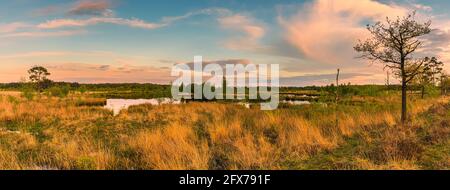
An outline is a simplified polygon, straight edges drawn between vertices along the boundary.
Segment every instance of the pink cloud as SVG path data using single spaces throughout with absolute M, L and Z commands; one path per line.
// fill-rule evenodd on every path
M 5 24 L 0 24 L 0 33 L 5 33 L 14 32 L 21 29 L 30 27 L 30 25 L 22 22 L 15 22 L 11 23 Z
M 91 25 L 94 25 L 102 23 L 107 23 L 111 24 L 124 25 L 132 27 L 147 29 L 155 29 L 161 27 L 165 25 L 154 23 L 149 23 L 139 19 L 126 19 L 120 18 L 100 17 L 92 17 L 94 18 L 82 19 L 59 19 L 48 21 L 44 23 L 37 25 L 37 28 L 44 29 L 52 29 L 66 27 L 83 27 Z
M 111 65 L 88 63 L 67 62 L 65 63 L 54 63 L 44 64 L 52 74 L 52 80 L 73 82 L 92 83 L 119 82 L 123 83 L 126 82 L 149 83 L 163 83 L 167 84 L 174 78 L 170 76 L 170 70 L 166 68 L 132 64 L 120 65 L 113 64 Z
M 430 6 L 428 6 L 420 4 L 414 4 L 412 5 L 415 9 L 420 10 L 427 11 L 431 11 L 434 9 Z
M 84 27 L 103 23 L 121 25 L 132 27 L 147 29 L 155 29 L 168 26 L 173 23 L 182 20 L 187 19 L 193 16 L 202 15 L 207 15 L 216 16 L 221 18 L 233 14 L 230 10 L 226 9 L 214 8 L 210 8 L 191 12 L 185 14 L 180 16 L 168 17 L 163 17 L 160 22 L 156 22 L 154 23 L 135 18 L 131 19 L 119 18 L 111 17 L 104 15 L 98 17 L 94 17 L 82 19 L 60 19 L 50 20 L 46 22 L 38 24 L 36 28 L 43 29 L 51 29 L 67 27 Z M 247 26 L 244 29 L 245 32 L 256 36 L 260 29 L 255 26 Z M 240 20 L 241 24 L 249 24 L 250 20 Z M 101 5 L 95 5 L 88 3 L 87 5 L 83 5 L 83 7 L 93 6 L 94 8 Z M 232 23 L 230 23 L 225 19 L 226 24 L 231 27 Z M 244 18 L 236 18 L 239 19 L 246 19 Z M 233 23 L 236 24 L 240 24 L 238 23 Z
M 340 0 L 336 1 L 322 0 L 318 0 L 311 3 L 308 3 L 299 10 L 297 14 L 287 19 L 280 16 L 279 22 L 286 32 L 285 37 L 290 44 L 297 48 L 299 52 L 307 58 L 321 63 L 336 64 L 350 62 L 354 62 L 355 53 L 352 48 L 357 39 L 365 37 L 366 33 L 365 28 L 360 24 L 369 20 L 383 20 L 386 16 L 390 17 L 394 17 L 406 14 L 409 10 L 396 5 L 390 5 L 370 0 Z
M 248 16 L 240 14 L 236 14 L 228 16 L 220 17 L 219 16 L 218 21 L 220 26 L 225 29 L 233 31 L 238 32 L 238 36 L 231 39 L 227 41 L 225 45 L 230 49 L 243 50 L 248 50 L 260 48 L 261 45 L 258 42 L 266 33 L 265 29 L 262 24 L 257 23 L 255 20 Z
M 41 57 L 58 56 L 63 56 L 68 54 L 70 52 L 54 51 L 37 51 L 35 52 L 31 52 L 15 54 L 12 54 L 1 56 L 0 55 L 0 59 L 13 59 L 30 58 Z
M 40 8 L 39 8 L 35 10 L 30 14 L 33 16 L 44 16 L 57 14 L 62 12 L 63 7 L 58 5 L 51 5 L 46 7 Z
M 0 35 L 0 38 L 13 38 L 24 37 L 28 38 L 47 37 L 58 37 L 69 36 L 78 35 L 86 33 L 86 31 L 82 30 L 73 30 L 71 31 L 49 31 L 51 32 L 40 31 L 20 32 L 4 34 L 5 35 Z
M 71 15 L 93 15 L 110 16 L 112 12 L 109 8 L 111 7 L 111 2 L 108 0 L 81 0 L 83 1 L 79 1 L 67 12 Z
M 230 16 L 221 18 L 218 19 L 221 26 L 224 28 L 235 30 L 242 32 L 243 32 L 251 38 L 256 39 L 260 38 L 264 35 L 265 31 L 263 27 L 257 24 L 248 17 L 243 15 L 238 14 Z

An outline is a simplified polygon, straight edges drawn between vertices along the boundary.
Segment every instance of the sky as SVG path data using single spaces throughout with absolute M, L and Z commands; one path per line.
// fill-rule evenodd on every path
M 170 76 L 171 68 L 174 64 L 193 62 L 194 56 L 201 55 L 207 62 L 233 63 L 280 64 L 280 84 L 298 86 L 332 84 L 337 67 L 341 69 L 341 79 L 343 83 L 362 84 L 385 84 L 386 72 L 381 64 L 371 63 L 357 58 L 357 53 L 352 50 L 358 39 L 364 39 L 368 37 L 365 25 L 391 17 L 403 16 L 415 10 L 420 21 L 432 20 L 433 32 L 423 39 L 426 44 L 420 51 L 430 56 L 435 56 L 446 63 L 450 62 L 450 16 L 447 12 L 450 8 L 450 1 L 441 0 L 305 0 L 125 0 L 0 0 L 0 82 L 17 82 L 27 78 L 27 69 L 35 65 L 45 66 L 50 71 L 52 80 L 85 83 L 118 83 L 127 82 L 168 84 L 174 78 Z M 444 67 L 450 72 L 450 63 Z

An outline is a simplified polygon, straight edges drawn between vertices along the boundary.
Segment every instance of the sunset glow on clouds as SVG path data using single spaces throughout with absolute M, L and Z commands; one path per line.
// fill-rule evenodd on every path
M 402 16 L 416 9 L 419 19 L 432 19 L 434 31 L 424 39 L 428 45 L 421 51 L 432 56 L 437 56 L 446 63 L 450 62 L 450 29 L 448 25 L 450 17 L 447 12 L 450 5 L 447 1 L 404 0 L 394 1 L 350 0 L 311 0 L 303 1 L 293 0 L 277 1 L 273 0 L 223 1 L 204 0 L 194 1 L 171 0 L 167 1 L 126 0 L 82 0 L 76 1 L 31 0 L 2 2 L 0 9 L 0 82 L 14 82 L 25 76 L 27 68 L 33 65 L 43 65 L 50 69 L 53 80 L 88 83 L 121 82 L 170 83 L 170 68 L 174 63 L 191 63 L 195 55 L 202 55 L 206 61 L 246 60 L 253 63 L 280 64 L 282 81 L 290 85 L 323 85 L 332 83 L 333 73 L 340 67 L 344 75 L 343 82 L 360 83 L 383 83 L 385 75 L 381 65 L 371 64 L 357 59 L 353 47 L 357 40 L 368 36 L 364 25 L 390 17 Z M 450 71 L 449 63 L 446 68 Z
M 288 19 L 280 18 L 280 23 L 286 30 L 286 39 L 302 53 L 305 57 L 325 63 L 334 64 L 339 63 L 350 62 L 354 53 L 353 46 L 357 40 L 366 37 L 366 29 L 361 27 L 361 23 L 366 20 L 384 20 L 386 16 L 391 17 L 403 16 L 408 13 L 407 9 L 393 5 L 388 5 L 373 1 L 367 0 L 351 0 L 337 1 L 319 0 L 314 2 L 306 3 L 295 15 Z

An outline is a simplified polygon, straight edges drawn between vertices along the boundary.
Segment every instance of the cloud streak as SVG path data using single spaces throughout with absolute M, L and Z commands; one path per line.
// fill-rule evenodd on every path
M 86 31 L 82 30 L 73 30 L 71 31 L 52 31 L 48 32 L 44 31 L 39 31 L 23 32 L 19 32 L 11 33 L 0 35 L 0 38 L 28 38 L 47 37 L 60 37 L 78 35 L 87 33 Z
M 60 63 L 44 64 L 43 66 L 47 67 L 52 74 L 52 79 L 59 81 L 90 83 L 106 83 L 115 82 L 124 83 L 128 82 L 147 83 L 162 83 L 166 84 L 174 78 L 170 76 L 170 71 L 166 68 L 155 67 L 151 66 L 135 65 L 127 64 L 129 65 L 116 65 L 94 64 L 90 63 L 68 62 Z
M 225 44 L 226 47 L 235 50 L 253 50 L 261 48 L 259 40 L 265 35 L 266 31 L 263 25 L 257 22 L 252 18 L 248 16 L 240 14 L 236 14 L 232 15 L 218 18 L 219 25 L 223 28 L 229 30 L 234 31 L 240 33 L 235 37 L 228 40 Z
M 82 19 L 56 19 L 47 21 L 39 24 L 35 27 L 42 29 L 54 29 L 68 27 L 85 27 L 99 24 L 103 23 L 121 25 L 138 28 L 148 29 L 150 30 L 168 26 L 176 22 L 187 19 L 194 16 L 199 15 L 213 15 L 221 17 L 223 16 L 233 14 L 230 10 L 226 9 L 216 8 L 210 8 L 208 9 L 204 9 L 197 11 L 189 12 L 185 14 L 180 16 L 168 17 L 163 17 L 160 22 L 148 22 L 140 19 L 134 18 L 130 19 L 113 17 L 106 16 L 98 17 L 94 17 Z M 247 30 L 251 30 L 249 27 Z
M 84 27 L 92 25 L 94 25 L 102 23 L 107 23 L 111 24 L 122 25 L 138 28 L 149 29 L 154 29 L 159 28 L 164 26 L 164 24 L 152 23 L 147 22 L 139 19 L 127 19 L 121 18 L 101 17 L 92 17 L 94 18 L 82 19 L 58 19 L 45 22 L 37 25 L 37 28 L 42 29 L 52 29 L 68 27 Z
M 81 16 L 85 15 L 106 16 L 112 16 L 111 3 L 109 0 L 93 0 L 95 1 L 89 0 L 81 0 L 83 1 L 78 1 L 68 12 L 69 15 L 81 15 Z
M 251 63 L 251 61 L 247 59 L 226 59 L 222 60 L 218 60 L 208 61 L 203 61 L 202 63 L 203 67 L 210 64 L 216 64 L 223 68 L 228 64 L 235 65 L 239 64 L 246 65 Z M 189 62 L 184 64 L 190 67 L 189 68 L 193 70 L 194 66 L 194 62 Z
M 0 33 L 7 33 L 14 32 L 18 30 L 30 27 L 30 25 L 26 23 L 20 22 L 14 22 L 12 23 L 4 24 L 0 24 Z

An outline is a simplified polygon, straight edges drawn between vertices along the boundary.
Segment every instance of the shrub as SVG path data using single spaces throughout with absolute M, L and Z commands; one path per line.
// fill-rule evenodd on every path
M 87 92 L 87 88 L 84 86 L 80 86 L 78 89 L 78 90 L 81 94 L 85 94 Z
M 33 99 L 35 95 L 34 92 L 35 94 L 33 87 L 32 87 L 29 85 L 25 85 L 21 90 L 21 96 L 27 99 L 28 100 L 33 100 Z
M 12 103 L 13 104 L 18 104 L 19 102 L 19 101 L 16 97 L 9 95 L 8 98 L 8 102 Z
M 66 85 L 62 86 L 54 86 L 48 89 L 48 91 L 51 96 L 58 97 L 62 98 L 67 97 L 68 93 L 69 95 L 70 90 L 68 86 Z

